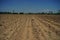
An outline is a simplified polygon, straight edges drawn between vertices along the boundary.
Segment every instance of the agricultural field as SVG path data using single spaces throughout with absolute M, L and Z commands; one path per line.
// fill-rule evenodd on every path
M 29 14 L 31 15 L 27 14 L 0 14 L 0 40 L 60 40 L 60 15 L 39 15 Z

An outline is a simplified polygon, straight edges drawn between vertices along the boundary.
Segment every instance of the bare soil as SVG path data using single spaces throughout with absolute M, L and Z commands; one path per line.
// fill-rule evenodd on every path
M 0 40 L 60 40 L 60 15 L 35 15 L 33 14 L 34 15 L 30 15 L 28 14 L 29 15 L 21 14 L 23 15 L 17 14 L 0 14 Z

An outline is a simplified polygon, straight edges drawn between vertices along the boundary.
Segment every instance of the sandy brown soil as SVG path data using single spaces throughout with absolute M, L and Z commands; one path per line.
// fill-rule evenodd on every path
M 13 14 L 0 14 L 0 40 L 60 40 L 60 15 L 27 15 Z

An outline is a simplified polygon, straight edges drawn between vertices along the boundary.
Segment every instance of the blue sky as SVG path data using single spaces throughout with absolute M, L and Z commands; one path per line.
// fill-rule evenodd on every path
M 49 10 L 52 11 L 57 12 L 55 11 L 60 10 L 60 6 L 59 3 L 60 5 L 60 0 L 0 0 L 0 13 L 1 11 L 4 12 L 9 12 L 7 11 L 12 12 L 14 10 L 16 12 L 26 12 L 24 13 L 29 12 L 48 12 Z

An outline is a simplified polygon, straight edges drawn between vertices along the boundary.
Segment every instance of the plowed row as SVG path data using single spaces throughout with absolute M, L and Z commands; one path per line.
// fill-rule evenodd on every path
M 60 19 L 60 15 L 27 15 L 13 14 L 0 14 L 0 40 L 60 40 L 60 20 L 59 17 Z

